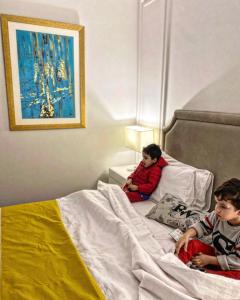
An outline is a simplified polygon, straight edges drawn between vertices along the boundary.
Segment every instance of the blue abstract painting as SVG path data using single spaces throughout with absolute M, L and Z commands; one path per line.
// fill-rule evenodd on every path
M 17 51 L 18 55 L 18 62 L 20 89 L 21 112 L 23 119 L 58 118 L 75 118 L 75 106 L 74 83 L 74 38 L 70 36 L 64 36 L 55 34 L 43 33 L 20 30 L 16 30 Z

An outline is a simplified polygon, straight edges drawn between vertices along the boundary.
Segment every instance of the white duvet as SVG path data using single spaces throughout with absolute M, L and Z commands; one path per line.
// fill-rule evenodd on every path
M 75 245 L 104 292 L 108 300 L 149 300 L 156 299 L 171 300 L 192 299 L 221 300 L 240 299 L 240 285 L 239 281 L 197 271 L 188 268 L 172 252 L 166 253 L 169 249 L 173 249 L 173 243 L 163 230 L 162 238 L 151 231 L 144 217 L 138 214 L 123 192 L 118 186 L 106 184 L 99 182 L 97 190 L 83 190 L 62 198 L 58 199 L 63 221 Z

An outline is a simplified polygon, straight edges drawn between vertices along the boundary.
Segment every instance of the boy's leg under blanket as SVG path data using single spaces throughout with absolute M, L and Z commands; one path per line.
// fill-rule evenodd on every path
M 151 196 L 147 195 L 146 195 L 142 193 L 137 192 L 136 190 L 136 192 L 130 191 L 126 191 L 125 189 L 125 192 L 127 196 L 131 203 L 132 202 L 137 202 L 146 200 Z

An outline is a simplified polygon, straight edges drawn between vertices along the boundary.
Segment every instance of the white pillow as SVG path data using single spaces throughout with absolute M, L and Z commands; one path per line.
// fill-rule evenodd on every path
M 160 201 L 166 194 L 170 194 L 183 200 L 186 204 L 190 205 L 194 201 L 195 193 L 194 187 L 195 179 L 195 171 L 191 168 L 184 167 L 180 167 L 175 165 L 171 165 L 169 161 L 169 165 L 164 167 L 162 171 L 162 175 L 159 183 L 157 187 L 150 197 L 156 201 Z
M 163 168 L 161 178 L 159 183 L 155 191 L 151 194 L 151 199 L 158 201 L 166 194 L 171 194 L 177 197 L 182 199 L 187 205 L 199 210 L 209 210 L 211 203 L 211 199 L 213 180 L 213 175 L 210 171 L 206 170 L 198 169 L 189 165 L 180 162 L 163 152 L 163 158 L 168 161 L 169 165 Z

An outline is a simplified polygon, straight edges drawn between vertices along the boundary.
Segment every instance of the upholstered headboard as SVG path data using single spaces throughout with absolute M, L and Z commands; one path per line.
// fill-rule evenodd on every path
M 240 114 L 221 113 L 202 111 L 176 110 L 171 124 L 163 130 L 162 147 L 167 153 L 178 160 L 196 167 L 210 170 L 214 175 L 214 189 L 220 184 L 226 180 L 235 177 L 240 178 Z M 212 203 L 212 209 L 214 204 Z

